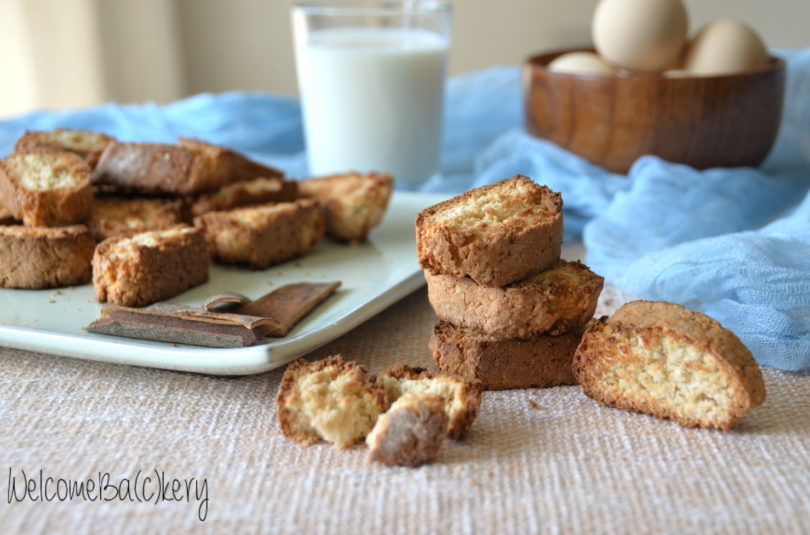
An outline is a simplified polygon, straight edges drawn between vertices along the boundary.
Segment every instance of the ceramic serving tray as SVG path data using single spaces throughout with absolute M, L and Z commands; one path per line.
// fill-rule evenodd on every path
M 261 373 L 280 366 L 329 342 L 357 326 L 423 285 L 424 279 L 416 260 L 414 222 L 416 214 L 428 206 L 447 197 L 396 191 L 381 225 L 372 231 L 367 244 L 349 245 L 324 239 L 305 257 L 260 271 L 211 264 L 210 282 L 175 297 L 169 301 L 199 307 L 208 296 L 224 292 L 238 292 L 255 299 L 282 285 L 297 282 L 342 281 L 341 287 L 304 319 L 284 338 L 270 339 L 251 348 L 217 349 L 138 340 L 90 333 L 81 329 L 98 317 L 102 305 L 94 300 L 91 285 L 55 290 L 0 290 L 0 346 L 89 360 L 222 375 L 241 375 Z

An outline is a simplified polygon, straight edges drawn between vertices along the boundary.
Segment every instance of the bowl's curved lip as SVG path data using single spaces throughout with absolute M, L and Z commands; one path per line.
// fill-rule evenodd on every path
M 524 67 L 530 69 L 544 73 L 546 76 L 564 79 L 577 79 L 600 80 L 609 79 L 636 80 L 656 78 L 673 81 L 704 80 L 715 80 L 759 75 L 782 71 L 786 70 L 786 61 L 781 56 L 769 55 L 769 60 L 767 66 L 736 73 L 709 75 L 696 75 L 664 76 L 660 73 L 645 73 L 622 71 L 615 76 L 602 74 L 590 73 L 580 74 L 550 71 L 547 67 L 552 60 L 564 54 L 574 52 L 595 52 L 594 48 L 578 47 L 538 53 L 530 56 L 524 61 Z

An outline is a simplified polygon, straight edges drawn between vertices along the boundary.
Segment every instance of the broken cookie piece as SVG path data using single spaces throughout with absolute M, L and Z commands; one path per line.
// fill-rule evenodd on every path
M 447 433 L 448 419 L 444 409 L 444 399 L 433 395 L 420 395 L 408 392 L 404 394 L 396 400 L 388 411 L 379 417 L 375 426 L 366 438 L 366 442 L 370 450 L 370 460 L 389 465 L 417 467 L 434 461 Z
M 345 360 L 340 354 L 315 362 L 298 359 L 289 365 L 283 376 L 276 401 L 280 428 L 286 437 L 304 446 L 308 446 L 323 440 L 330 442 L 343 449 L 362 441 L 374 426 L 378 418 L 387 408 L 385 393 L 380 385 L 366 381 L 366 369 L 357 362 Z
M 423 368 L 411 367 L 403 364 L 399 364 L 377 375 L 375 381 L 383 387 L 389 404 L 394 403 L 398 398 L 407 393 L 413 393 L 423 395 L 434 395 L 440 397 L 444 402 L 449 421 L 447 433 L 450 438 L 461 439 L 476 418 L 481 401 L 483 390 L 483 385 L 478 379 L 471 379 L 444 373 L 433 374 Z

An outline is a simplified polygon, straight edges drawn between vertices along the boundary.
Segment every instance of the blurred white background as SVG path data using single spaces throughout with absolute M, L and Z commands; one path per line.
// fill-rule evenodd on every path
M 0 0 L 0 118 L 42 108 L 56 109 L 110 102 L 166 102 L 201 92 L 218 92 L 236 89 L 294 94 L 296 90 L 289 15 L 290 0 Z M 455 19 L 449 71 L 455 74 L 498 64 L 518 64 L 531 53 L 562 47 L 585 45 L 590 42 L 590 17 L 598 0 L 458 0 L 454 3 Z M 692 29 L 714 18 L 738 18 L 757 28 L 771 47 L 810 47 L 810 0 L 686 0 L 692 18 Z

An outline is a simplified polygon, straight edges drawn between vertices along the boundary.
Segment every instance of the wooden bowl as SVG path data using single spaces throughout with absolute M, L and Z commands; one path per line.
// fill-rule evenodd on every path
M 677 77 L 637 74 L 621 76 L 579 75 L 550 72 L 546 66 L 558 56 L 571 51 L 567 50 L 534 56 L 524 66 L 524 93 L 527 130 L 533 135 L 553 142 L 613 172 L 624 174 L 639 157 L 650 153 L 669 161 L 687 164 L 698 169 L 714 167 L 757 166 L 766 158 L 774 142 L 780 125 L 785 83 L 785 61 L 773 56 L 766 68 L 734 75 Z

